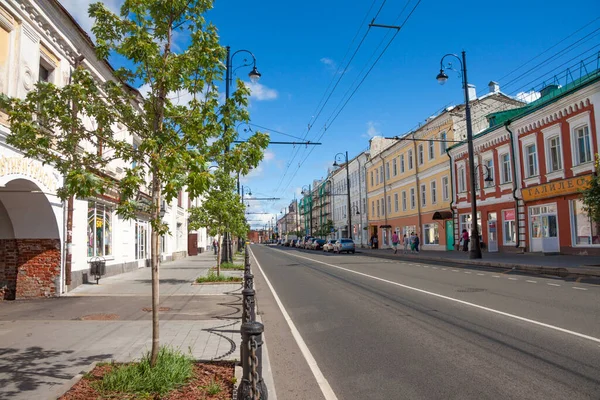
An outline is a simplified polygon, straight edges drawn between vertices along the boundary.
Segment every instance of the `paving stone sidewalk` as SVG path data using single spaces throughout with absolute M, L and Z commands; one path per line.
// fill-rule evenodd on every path
M 151 314 L 148 310 L 151 304 L 151 283 L 150 268 L 144 268 L 128 273 L 101 279 L 99 285 L 89 284 L 80 286 L 62 298 L 6 302 L 0 307 L 0 399 L 50 399 L 62 394 L 74 376 L 89 369 L 92 362 L 113 360 L 123 362 L 139 359 L 151 346 Z M 160 334 L 161 344 L 175 347 L 199 360 L 223 359 L 228 360 L 239 359 L 241 303 L 241 284 L 191 285 L 197 276 L 206 275 L 215 262 L 213 254 L 205 254 L 163 264 L 160 271 L 161 315 Z M 242 275 L 243 270 L 224 273 Z

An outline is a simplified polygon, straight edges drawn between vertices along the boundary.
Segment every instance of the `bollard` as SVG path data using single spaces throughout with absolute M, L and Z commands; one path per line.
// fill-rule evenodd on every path
M 268 394 L 267 388 L 262 377 L 262 334 L 264 331 L 264 326 L 260 323 L 253 321 L 242 324 L 241 330 L 242 336 L 242 348 L 247 349 L 244 353 L 248 355 L 242 359 L 243 377 L 238 390 L 237 400 L 268 400 Z
M 244 273 L 244 289 L 253 289 L 253 274 L 249 273 L 249 274 Z
M 242 324 L 250 321 L 255 321 L 256 314 L 255 313 L 255 290 L 250 288 L 246 288 L 242 290 L 243 299 L 243 303 Z

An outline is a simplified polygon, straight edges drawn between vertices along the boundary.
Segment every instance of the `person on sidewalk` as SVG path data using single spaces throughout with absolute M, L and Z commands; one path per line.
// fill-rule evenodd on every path
M 420 241 L 418 234 L 416 234 L 415 237 L 415 247 L 416 253 L 419 253 L 419 249 Z
M 214 239 L 212 244 L 213 246 L 214 255 L 217 255 L 218 244 L 216 240 L 217 239 Z
M 394 254 L 398 253 L 397 252 L 398 245 L 399 241 L 399 238 L 396 232 L 394 232 L 392 236 L 392 246 L 394 250 Z
M 463 229 L 461 237 L 461 243 L 463 247 L 463 251 L 466 252 L 468 251 L 469 237 L 469 235 L 466 229 Z
M 404 249 L 403 253 L 406 254 L 408 253 L 408 249 L 410 244 L 410 240 L 406 233 L 405 235 L 404 233 L 403 241 Z
M 414 253 L 415 251 L 415 234 L 416 233 L 412 232 L 410 238 L 410 247 L 411 253 Z

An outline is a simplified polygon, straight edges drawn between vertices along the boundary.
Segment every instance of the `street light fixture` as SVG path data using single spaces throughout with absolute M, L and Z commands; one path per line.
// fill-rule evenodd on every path
M 474 153 L 471 114 L 469 102 L 469 96 L 466 61 L 466 56 L 465 51 L 462 51 L 462 59 L 457 55 L 452 53 L 444 55 L 440 61 L 440 72 L 436 78 L 439 83 L 443 85 L 448 80 L 448 76 L 445 72 L 444 61 L 445 57 L 453 57 L 457 59 L 461 66 L 461 72 L 463 83 L 465 102 L 465 106 L 467 133 L 467 138 L 469 165 L 469 169 L 471 185 L 471 214 L 475 221 L 477 217 L 477 212 L 476 199 L 477 191 L 475 187 L 475 176 Z M 482 258 L 479 234 L 477 223 L 472 223 L 471 236 L 472 244 L 469 256 L 472 259 L 478 259 Z M 451 63 L 446 68 L 451 68 Z
M 347 192 L 348 226 L 348 234 L 350 239 L 352 239 L 352 230 L 351 214 L 352 214 L 351 210 L 350 187 L 349 168 L 348 155 L 347 151 L 344 153 L 337 153 L 334 157 L 334 161 L 333 166 L 338 167 L 340 166 L 337 161 L 338 156 L 343 157 L 345 154 L 345 163 L 347 179 Z
M 352 207 L 352 211 L 354 211 L 356 208 L 356 212 L 355 215 L 360 215 L 360 212 L 357 205 L 353 205 Z

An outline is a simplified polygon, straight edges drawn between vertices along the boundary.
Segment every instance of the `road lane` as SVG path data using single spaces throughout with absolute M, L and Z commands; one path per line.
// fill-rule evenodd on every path
M 464 398 L 546 398 L 597 398 L 600 388 L 598 380 L 600 360 L 598 345 L 590 341 L 462 305 L 334 268 L 292 255 L 293 250 L 280 251 L 264 246 L 253 246 L 254 252 L 325 376 L 340 399 L 371 399 L 408 398 L 413 399 Z M 365 262 L 362 257 L 330 257 L 321 254 L 299 252 L 300 256 L 318 259 L 324 258 L 331 263 L 409 285 L 423 284 L 427 290 L 450 290 L 452 279 L 470 280 L 487 278 L 474 274 L 452 274 L 449 268 L 441 280 L 442 271 L 369 259 Z M 504 293 L 474 292 L 456 292 L 456 288 L 466 286 L 455 282 L 450 296 L 471 296 L 467 301 L 475 302 L 495 297 L 515 305 L 520 301 L 529 312 L 547 308 L 548 295 L 527 293 L 529 301 L 515 299 Z M 489 276 L 490 286 L 501 283 Z M 572 291 L 579 296 L 589 293 Z M 558 289 L 544 285 L 545 290 Z M 523 281 L 522 285 L 536 286 Z M 503 281 L 504 286 L 514 282 Z

